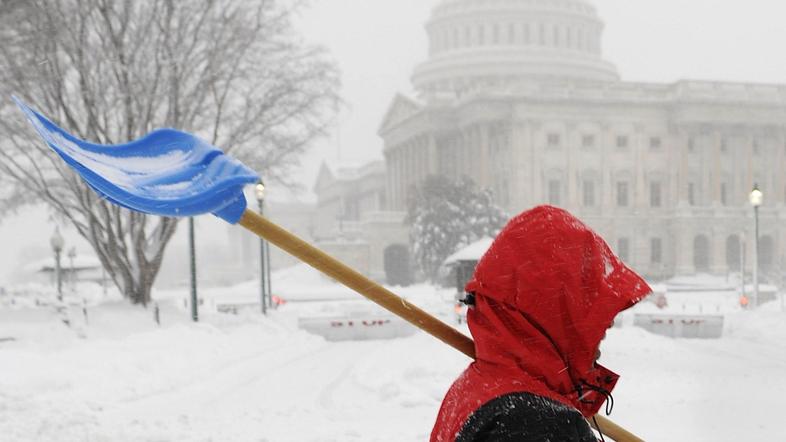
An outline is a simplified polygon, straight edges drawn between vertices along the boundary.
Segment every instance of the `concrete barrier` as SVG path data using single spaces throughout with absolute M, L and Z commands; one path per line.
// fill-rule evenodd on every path
M 691 315 L 669 314 L 642 314 L 638 313 L 634 315 L 634 325 L 644 328 L 652 333 L 677 338 L 690 338 L 713 339 L 722 337 L 724 319 L 723 315 Z
M 365 316 L 315 317 L 298 318 L 298 327 L 308 332 L 319 335 L 330 341 L 391 339 L 413 335 L 418 330 L 406 321 L 393 315 L 363 315 Z

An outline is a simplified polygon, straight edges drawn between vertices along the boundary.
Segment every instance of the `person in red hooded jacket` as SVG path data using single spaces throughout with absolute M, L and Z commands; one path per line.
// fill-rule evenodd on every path
M 600 343 L 618 313 L 630 307 L 652 291 L 645 281 L 615 256 L 602 238 L 566 211 L 552 206 L 540 206 L 520 214 L 508 223 L 479 262 L 472 278 L 466 285 L 470 307 L 467 316 L 468 325 L 475 340 L 476 358 L 451 386 L 444 399 L 431 435 L 431 442 L 533 441 L 572 442 L 596 442 L 595 437 L 585 419 L 595 415 L 610 395 L 619 376 L 597 363 Z

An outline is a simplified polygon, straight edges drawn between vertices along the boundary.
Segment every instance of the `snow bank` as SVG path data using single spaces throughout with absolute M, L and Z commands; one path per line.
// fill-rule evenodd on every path
M 78 333 L 63 326 L 50 308 L 0 305 L 0 338 L 14 336 L 15 340 L 0 340 L 0 434 L 5 441 L 106 441 L 129 440 L 182 441 L 426 441 L 445 390 L 469 362 L 462 354 L 423 334 L 387 341 L 331 342 L 295 329 L 294 320 L 306 309 L 319 308 L 319 303 L 292 303 L 263 319 L 257 312 L 228 316 L 203 311 L 200 324 L 191 323 L 179 300 L 186 292 L 160 300 L 162 327 L 152 321 L 152 311 L 134 307 L 114 298 L 88 307 L 89 322 L 84 325 L 75 306 L 70 311 Z M 723 338 L 715 340 L 673 339 L 650 334 L 627 323 L 611 330 L 603 344 L 602 363 L 623 376 L 614 394 L 616 404 L 611 419 L 649 440 L 731 441 L 748 440 L 786 440 L 786 430 L 781 423 L 782 397 L 786 397 L 786 314 L 770 303 L 758 311 L 727 311 Z M 407 297 L 448 321 L 453 317 L 449 293 L 444 297 L 426 285 L 401 290 Z M 360 308 L 364 301 L 353 304 L 323 303 L 325 309 Z

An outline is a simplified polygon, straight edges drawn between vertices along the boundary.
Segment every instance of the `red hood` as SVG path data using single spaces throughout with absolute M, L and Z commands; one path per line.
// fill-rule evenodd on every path
M 468 313 L 468 323 L 476 345 L 476 369 L 491 374 L 506 376 L 512 380 L 525 377 L 538 383 L 540 392 L 569 403 L 588 415 L 595 413 L 600 405 L 599 400 L 587 401 L 576 391 L 585 383 L 601 386 L 610 391 L 616 382 L 617 376 L 594 363 L 596 351 L 606 331 L 618 313 L 630 307 L 652 291 L 646 282 L 618 259 L 598 235 L 566 211 L 550 206 L 540 206 L 521 214 L 509 222 L 477 265 L 475 273 L 465 290 L 476 295 L 476 306 Z

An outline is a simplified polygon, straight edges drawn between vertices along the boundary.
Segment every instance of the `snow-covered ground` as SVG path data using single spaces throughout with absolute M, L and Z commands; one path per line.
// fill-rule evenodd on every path
M 162 326 L 155 325 L 152 311 L 130 306 L 112 293 L 105 297 L 99 290 L 80 289 L 88 306 L 88 324 L 84 324 L 80 300 L 70 307 L 71 329 L 62 325 L 50 306 L 35 306 L 32 295 L 0 297 L 0 441 L 426 441 L 444 391 L 469 361 L 456 351 L 422 333 L 394 340 L 331 342 L 296 329 L 297 317 L 337 308 L 356 308 L 367 301 L 290 302 L 265 318 L 252 309 L 233 315 L 210 312 L 210 306 L 224 298 L 254 296 L 254 283 L 235 288 L 207 290 L 199 324 L 191 323 L 182 302 L 186 291 L 158 293 Z M 623 327 L 610 330 L 603 346 L 603 364 L 623 375 L 614 395 L 616 405 L 610 418 L 650 441 L 786 441 L 786 428 L 782 423 L 786 393 L 786 315 L 774 301 L 753 312 L 733 308 L 733 300 L 711 300 L 726 307 L 724 337 L 716 340 L 673 339 L 650 334 L 623 321 Z M 449 294 L 424 285 L 402 291 L 408 298 L 448 321 L 454 316 Z M 336 294 L 330 282 L 316 280 L 312 286 L 322 286 L 331 297 Z M 653 304 L 646 303 L 639 308 L 649 312 Z

